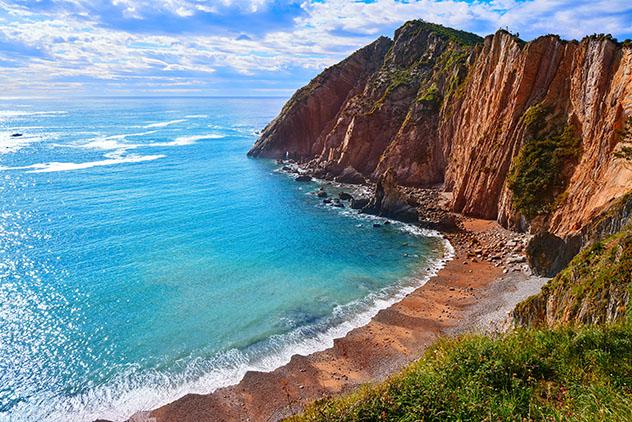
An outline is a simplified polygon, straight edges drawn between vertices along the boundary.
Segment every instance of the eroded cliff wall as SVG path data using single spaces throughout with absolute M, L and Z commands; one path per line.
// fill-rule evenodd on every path
M 393 41 L 382 38 L 328 69 L 295 94 L 280 114 L 263 132 L 250 155 L 274 158 L 289 156 L 307 163 L 316 173 L 332 178 L 350 167 L 375 180 L 390 170 L 399 184 L 418 186 L 440 185 L 452 194 L 453 211 L 494 220 L 514 229 L 524 229 L 531 225 L 563 237 L 579 231 L 615 200 L 632 189 L 632 162 L 620 153 L 632 139 L 632 49 L 605 36 L 594 36 L 570 43 L 551 35 L 526 43 L 503 30 L 484 38 L 421 21 L 410 21 L 397 30 Z

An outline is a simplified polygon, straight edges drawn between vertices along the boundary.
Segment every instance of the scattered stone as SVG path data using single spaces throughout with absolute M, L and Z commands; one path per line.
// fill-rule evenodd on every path
M 300 175 L 295 178 L 295 181 L 300 182 L 308 182 L 312 180 L 312 177 L 308 175 Z
M 13 137 L 20 137 L 24 135 L 21 133 L 14 133 L 10 136 Z
M 339 194 L 339 198 L 342 200 L 353 200 L 353 196 L 345 192 L 340 192 Z
M 318 197 L 321 198 L 327 198 L 328 196 L 327 192 L 323 191 L 319 191 L 317 194 Z
M 377 223 L 374 223 L 373 226 L 374 228 L 378 228 L 381 227 L 381 224 Z
M 513 264 L 526 262 L 526 257 L 522 255 L 520 256 L 513 256 L 508 259 L 508 263 Z
M 333 201 L 329 198 L 327 198 L 323 200 L 323 203 L 326 204 L 331 204 L 332 202 Z

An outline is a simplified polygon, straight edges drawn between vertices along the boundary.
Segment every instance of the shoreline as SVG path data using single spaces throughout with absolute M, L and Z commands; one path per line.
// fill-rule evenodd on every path
M 262 421 L 278 420 L 300 411 L 308 403 L 319 398 L 348 392 L 363 384 L 381 381 L 423 355 L 426 348 L 441 336 L 458 334 L 469 331 L 498 331 L 504 328 L 507 314 L 517 302 L 537 292 L 547 279 L 532 276 L 525 271 L 521 261 L 504 253 L 501 259 L 517 261 L 504 266 L 495 261 L 498 255 L 484 257 L 482 248 L 473 249 L 473 245 L 479 245 L 487 249 L 495 244 L 511 242 L 520 235 L 501 228 L 493 221 L 465 219 L 465 230 L 457 233 L 444 234 L 454 249 L 453 258 L 423 284 L 389 306 L 379 311 L 365 324 L 351 330 L 344 337 L 336 338 L 332 347 L 305 356 L 294 354 L 288 363 L 270 372 L 247 372 L 238 384 L 221 388 L 209 394 L 189 394 L 157 409 L 135 413 L 129 420 L 133 422 L 184 421 L 221 421 L 225 420 Z

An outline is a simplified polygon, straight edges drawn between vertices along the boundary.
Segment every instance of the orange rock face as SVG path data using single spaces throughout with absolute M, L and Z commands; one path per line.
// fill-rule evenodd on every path
M 444 190 L 453 192 L 452 208 L 456 212 L 499 221 L 505 227 L 525 228 L 528 222 L 515 207 L 507 180 L 519 152 L 530 139 L 527 113 L 530 108 L 541 104 L 548 112 L 542 121 L 552 129 L 570 127 L 579 141 L 577 161 L 564 166 L 564 183 L 551 201 L 553 205 L 541 219 L 548 230 L 561 236 L 577 231 L 614 200 L 632 189 L 632 162 L 615 155 L 622 142 L 622 132 L 632 115 L 632 47 L 618 44 L 607 37 L 590 37 L 578 42 L 565 42 L 554 36 L 547 36 L 525 43 L 503 30 L 481 40 L 469 34 L 414 20 L 396 31 L 394 41 L 381 38 L 320 75 L 294 95 L 277 118 L 265 129 L 250 155 L 281 159 L 286 155 L 307 162 L 332 178 L 350 166 L 373 181 L 390 170 L 399 184 L 415 186 L 441 185 Z

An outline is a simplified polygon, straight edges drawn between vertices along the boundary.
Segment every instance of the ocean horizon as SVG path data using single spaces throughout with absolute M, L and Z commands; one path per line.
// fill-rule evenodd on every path
M 422 284 L 441 267 L 451 252 L 449 244 L 437 233 L 399 222 L 375 228 L 373 222 L 384 219 L 326 205 L 314 194 L 322 187 L 331 197 L 357 188 L 316 180 L 302 184 L 280 170 L 276 161 L 249 158 L 245 155 L 265 125 L 279 113 L 286 97 L 185 97 L 179 96 L 0 100 L 0 170 L 2 196 L 0 222 L 0 420 L 90 421 L 98 418 L 125 419 L 137 411 L 155 408 L 189 393 L 207 393 L 238 382 L 247 371 L 270 371 L 288 362 L 292 354 L 308 354 L 325 348 Z

